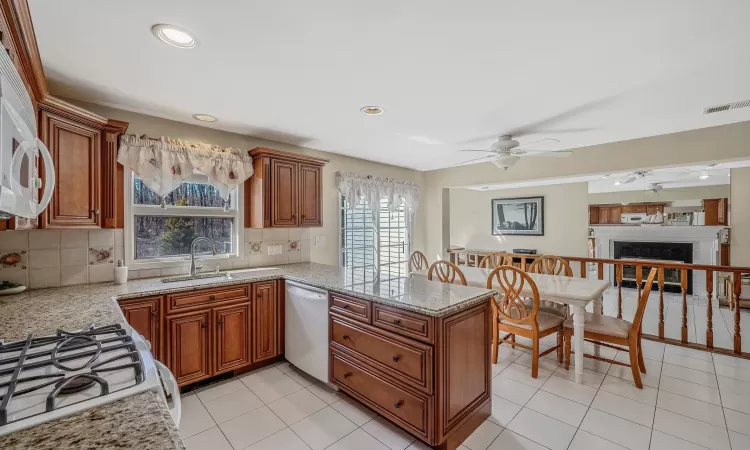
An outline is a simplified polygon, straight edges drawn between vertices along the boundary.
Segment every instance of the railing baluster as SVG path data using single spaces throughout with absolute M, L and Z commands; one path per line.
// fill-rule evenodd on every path
M 707 305 L 707 321 L 706 340 L 706 344 L 709 349 L 713 348 L 713 321 L 712 314 L 713 316 L 712 304 L 713 282 L 713 270 L 707 270 L 706 275 Z
M 643 278 L 642 275 L 642 266 L 640 265 L 636 265 L 636 271 L 635 276 L 637 288 L 638 295 L 638 299 L 642 298 L 641 297 L 642 291 Z
M 600 263 L 597 264 L 597 276 L 599 280 L 603 280 L 604 272 L 604 264 L 600 262 Z
M 741 329 L 740 331 L 741 310 L 740 306 L 742 282 L 742 272 L 733 272 L 734 280 L 734 344 L 734 352 L 739 354 L 741 351 Z
M 659 302 L 659 314 L 658 331 L 660 339 L 664 339 L 664 300 L 663 296 L 664 288 L 664 268 L 660 267 L 658 270 L 658 280 Z
M 682 268 L 681 271 L 681 279 L 682 301 L 682 317 L 681 340 L 682 343 L 687 343 L 688 339 L 687 316 L 687 296 L 688 278 L 688 274 L 687 269 Z
M 618 288 L 618 308 L 617 317 L 621 319 L 622 317 L 622 276 L 623 268 L 621 264 L 616 264 L 616 277 Z
M 586 263 L 585 261 L 581 261 L 580 264 L 580 274 L 581 278 L 586 278 L 587 272 L 586 267 Z
M 525 257 L 521 257 L 521 271 L 526 272 L 526 259 Z

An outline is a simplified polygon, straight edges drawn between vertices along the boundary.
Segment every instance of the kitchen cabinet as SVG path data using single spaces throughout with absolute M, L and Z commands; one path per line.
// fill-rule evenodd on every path
M 589 206 L 589 224 L 599 224 L 600 222 L 599 211 L 599 207 L 595 206 Z
M 210 324 L 211 310 L 193 312 L 167 317 L 168 343 L 168 352 L 167 365 L 175 377 L 180 386 L 206 378 L 212 375 L 210 360 L 211 350 L 211 333 Z
M 610 222 L 610 209 L 611 208 L 602 206 L 603 207 L 599 207 L 599 224 L 609 224 Z
M 65 116 L 43 110 L 40 114 L 40 138 L 47 146 L 54 162 L 55 178 L 55 186 L 49 206 L 42 215 L 42 226 L 48 228 L 89 228 L 101 226 L 100 209 L 100 147 L 102 135 L 100 130 L 77 122 Z
M 222 373 L 248 364 L 251 359 L 250 338 L 250 303 L 241 304 L 213 309 L 216 329 L 215 336 L 216 337 L 215 374 Z
M 705 214 L 705 225 L 718 226 L 724 226 L 728 225 L 728 198 L 719 198 L 717 199 L 707 199 L 703 200 L 703 207 Z
M 649 215 L 653 215 L 659 213 L 664 213 L 664 205 L 662 204 L 657 204 L 653 205 L 647 205 L 646 208 L 646 213 Z
M 608 223 L 611 224 L 621 224 L 622 207 L 618 206 L 613 206 L 615 207 L 610 207 L 609 212 L 609 219 Z
M 161 348 L 160 343 L 161 337 L 159 332 L 160 328 L 160 308 L 162 296 L 155 297 L 141 298 L 120 301 L 119 304 L 122 312 L 127 322 L 141 335 L 151 344 L 151 351 L 156 359 L 161 359 Z
M 277 356 L 278 352 L 279 321 L 281 320 L 279 313 L 275 281 L 254 283 L 253 288 L 253 364 Z
M 254 228 L 285 227 L 313 227 L 322 226 L 322 168 L 328 161 L 324 159 L 263 148 L 255 148 L 249 152 L 253 159 L 254 175 L 246 182 L 245 195 L 246 214 L 244 226 Z
M 616 204 L 612 205 L 589 205 L 589 224 L 593 225 L 602 224 L 621 224 L 621 214 L 647 214 L 652 215 L 658 212 L 664 213 L 664 203 L 635 203 L 637 204 L 620 205 Z

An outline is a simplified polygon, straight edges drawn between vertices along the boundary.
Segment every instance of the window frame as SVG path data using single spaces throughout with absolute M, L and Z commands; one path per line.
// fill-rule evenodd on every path
M 133 194 L 135 174 L 132 170 L 127 170 L 124 182 L 124 213 L 125 217 L 124 230 L 124 263 L 132 270 L 175 268 L 186 266 L 189 256 L 183 255 L 177 256 L 142 259 L 135 259 L 135 215 L 146 215 L 168 217 L 172 216 L 187 217 L 206 217 L 229 218 L 234 219 L 233 236 L 233 252 L 228 254 L 218 254 L 214 256 L 209 253 L 201 252 L 199 258 L 197 253 L 195 258 L 200 260 L 206 265 L 218 265 L 222 270 L 231 269 L 237 263 L 242 263 L 245 258 L 244 252 L 242 247 L 244 242 L 244 183 L 239 184 L 232 194 L 235 207 L 227 211 L 220 207 L 205 208 L 185 206 L 169 206 L 165 210 L 159 205 L 133 205 Z M 180 214 L 175 214 L 175 209 L 179 209 Z
M 392 285 L 393 283 L 408 277 L 408 269 L 409 257 L 412 245 L 411 241 L 413 232 L 412 227 L 413 224 L 412 215 L 408 208 L 404 207 L 405 237 L 404 243 L 405 249 L 404 257 L 405 273 L 404 277 L 400 277 L 384 279 L 380 279 L 381 270 L 380 269 L 380 234 L 381 230 L 380 223 L 380 215 L 383 210 L 382 206 L 378 212 L 372 213 L 374 221 L 373 227 L 374 231 L 374 250 L 375 259 L 374 264 L 376 268 L 376 276 L 373 281 L 365 281 L 353 283 L 352 286 L 362 286 L 375 281 L 380 285 Z M 338 267 L 346 273 L 347 269 L 344 265 L 344 251 L 343 241 L 344 223 L 342 223 L 342 217 L 345 206 L 345 197 L 339 192 L 338 206 L 339 210 L 337 215 L 338 217 Z M 391 265 L 396 263 L 394 261 L 388 264 Z M 370 266 L 362 266 L 363 269 Z

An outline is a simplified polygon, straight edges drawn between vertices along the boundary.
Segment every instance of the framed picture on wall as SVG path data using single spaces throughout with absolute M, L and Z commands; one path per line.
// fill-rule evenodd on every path
M 535 197 L 494 199 L 491 202 L 492 214 L 492 235 L 513 235 L 544 236 L 544 196 Z

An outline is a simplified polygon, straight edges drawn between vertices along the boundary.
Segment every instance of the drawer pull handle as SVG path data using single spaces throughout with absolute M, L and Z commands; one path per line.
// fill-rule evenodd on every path
M 345 379 L 351 377 L 352 375 L 352 373 L 350 372 L 348 372 L 344 374 L 344 377 Z
M 216 299 L 215 295 L 209 295 L 209 300 L 213 301 L 214 300 Z
M 349 335 L 343 335 L 343 339 L 345 340 L 349 340 Z
M 342 308 L 347 309 L 351 308 L 349 307 L 351 306 L 347 304 L 343 304 L 342 307 Z
M 396 325 L 401 325 L 401 320 L 399 319 L 394 319 L 393 324 Z
M 398 402 L 394 403 L 393 407 L 394 406 L 397 409 L 401 408 L 402 404 L 403 406 L 403 401 L 399 400 Z
M 392 356 L 394 357 L 392 358 L 393 362 L 397 362 L 401 359 L 400 358 L 397 354 L 396 356 Z

